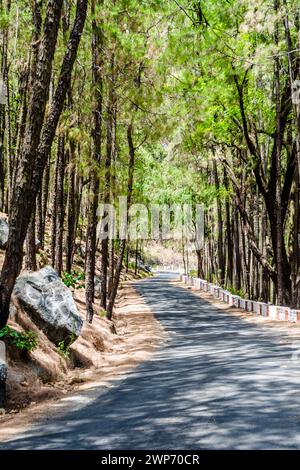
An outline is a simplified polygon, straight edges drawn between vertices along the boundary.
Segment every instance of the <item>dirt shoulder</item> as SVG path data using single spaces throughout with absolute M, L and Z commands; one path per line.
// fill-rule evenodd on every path
M 110 343 L 110 348 L 104 348 L 97 360 L 91 359 L 91 367 L 75 369 L 64 377 L 62 381 L 45 386 L 49 394 L 45 393 L 39 403 L 33 402 L 17 413 L 13 410 L 0 418 L 0 440 L 3 441 L 24 430 L 35 422 L 49 417 L 56 412 L 61 402 L 61 409 L 65 409 L 66 403 L 81 402 L 80 393 L 89 389 L 102 388 L 104 392 L 106 388 L 112 387 L 115 379 L 125 378 L 128 372 L 150 357 L 166 337 L 166 333 L 161 325 L 156 319 L 141 297 L 134 288 L 131 282 L 127 282 L 122 285 L 114 315 L 115 334 L 111 333 L 105 340 Z M 92 339 L 87 332 L 81 346 L 84 347 L 84 342 Z

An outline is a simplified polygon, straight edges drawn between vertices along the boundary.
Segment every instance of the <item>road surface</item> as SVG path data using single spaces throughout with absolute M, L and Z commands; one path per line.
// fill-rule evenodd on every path
M 1 449 L 186 449 L 300 449 L 300 368 L 297 361 L 291 359 L 296 345 L 284 342 L 280 324 L 277 329 L 247 322 L 237 316 L 233 316 L 195 296 L 192 292 L 169 283 L 171 275 L 162 274 L 156 278 L 137 283 L 136 287 L 169 334 L 168 339 L 152 357 L 109 390 L 92 390 L 82 393 L 78 403 L 58 416 L 33 426 L 29 431 L 0 446 Z

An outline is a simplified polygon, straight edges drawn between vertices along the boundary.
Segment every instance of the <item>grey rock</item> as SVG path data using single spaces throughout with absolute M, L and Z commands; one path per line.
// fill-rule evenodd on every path
M 70 289 L 62 282 L 58 275 L 51 267 L 47 266 L 37 272 L 20 276 L 15 283 L 14 294 L 23 308 L 35 323 L 46 335 L 53 343 L 57 344 L 62 341 L 67 345 L 71 344 L 80 335 L 83 324 L 83 322 L 79 314 Z
M 9 231 L 9 226 L 7 222 L 2 218 L 0 218 L 0 249 L 5 249 L 7 243 Z

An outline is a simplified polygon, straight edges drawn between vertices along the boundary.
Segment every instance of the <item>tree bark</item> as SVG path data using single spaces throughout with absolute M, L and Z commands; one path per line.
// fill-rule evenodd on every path
M 93 130 L 92 134 L 93 140 L 93 156 L 91 164 L 90 175 L 91 183 L 90 181 L 89 204 L 88 223 L 86 249 L 85 274 L 85 290 L 87 314 L 87 322 L 92 323 L 94 312 L 93 306 L 94 298 L 94 286 L 96 247 L 97 213 L 99 197 L 99 173 L 101 161 L 102 142 L 102 122 L 103 118 L 102 114 L 103 92 L 103 59 L 102 55 L 103 43 L 103 38 L 102 25 L 98 26 L 94 17 L 92 24 L 92 64 L 93 78 L 94 98 L 93 121 Z M 95 13 L 95 0 L 93 0 L 91 7 L 92 17 Z
M 103 197 L 104 204 L 108 204 L 110 201 L 111 167 L 112 154 L 113 146 L 113 128 L 114 106 L 115 95 L 114 86 L 114 73 L 115 75 L 114 68 L 115 68 L 114 61 L 114 53 L 111 58 L 110 71 L 109 92 L 107 108 L 106 142 L 105 174 L 104 191 L 104 199 Z M 109 258 L 109 250 L 108 252 L 109 243 L 108 236 L 102 239 L 101 248 L 101 307 L 106 309 L 107 303 L 107 282 Z M 108 230 L 108 227 L 103 227 L 104 230 Z M 105 217 L 108 214 L 104 214 Z
M 59 276 L 61 276 L 62 268 L 63 244 L 64 222 L 64 217 L 65 213 L 64 206 L 64 185 L 65 163 L 65 136 L 60 136 L 58 141 L 57 166 L 56 196 L 56 216 L 55 221 L 56 225 L 55 244 L 54 267 Z
M 275 145 L 276 149 L 275 166 L 275 176 L 276 184 L 274 212 L 275 218 L 275 231 L 276 235 L 275 258 L 277 273 L 277 300 L 279 305 L 284 305 L 285 301 L 289 301 L 287 293 L 285 291 L 283 265 L 283 247 L 284 243 L 283 232 L 282 207 L 281 190 L 281 153 L 282 145 L 281 122 L 281 111 L 280 88 L 280 60 L 277 55 L 275 58 L 275 88 L 276 110 L 276 122 Z M 277 47 L 279 43 L 279 26 L 277 21 L 275 29 L 275 43 Z M 275 0 L 274 6 L 275 8 L 275 12 L 278 13 L 279 5 L 279 1 Z
M 115 301 L 119 284 L 122 268 L 127 239 L 121 240 L 119 254 L 115 270 L 115 274 L 112 286 L 111 296 L 110 296 L 107 308 L 107 318 L 111 320 Z M 129 150 L 129 166 L 128 171 L 127 194 L 127 212 L 130 205 L 132 197 L 133 183 L 135 160 L 135 148 L 133 144 L 133 128 L 131 123 L 127 128 L 127 138 Z
M 218 238 L 217 242 L 218 248 L 218 279 L 222 287 L 225 281 L 225 264 L 224 249 L 223 230 L 223 226 L 222 207 L 221 200 L 219 194 L 220 185 L 216 162 L 213 158 L 213 171 L 215 184 L 217 192 L 217 206 L 218 228 Z
M 39 50 L 35 85 L 31 91 L 28 113 L 28 124 L 23 146 L 20 172 L 14 194 L 14 200 L 10 214 L 10 228 L 5 257 L 1 273 L 0 296 L 0 328 L 6 325 L 9 313 L 10 298 L 16 278 L 21 271 L 23 256 L 23 245 L 32 213 L 35 200 L 41 185 L 43 173 L 51 147 L 65 98 L 66 92 L 69 87 L 73 67 L 86 17 L 87 1 L 78 0 L 75 22 L 67 47 L 60 74 L 56 91 L 51 104 L 49 113 L 46 119 L 42 136 L 41 134 L 50 84 L 52 68 L 52 63 L 55 51 L 62 4 L 62 0 L 49 0 Z
M 36 254 L 36 230 L 35 223 L 36 215 L 36 211 L 34 208 L 30 222 L 27 233 L 26 242 L 26 269 L 33 271 L 37 271 Z
M 75 231 L 76 206 L 75 195 L 75 145 L 73 141 L 69 141 L 70 151 L 69 171 L 68 180 L 68 188 L 67 211 L 67 224 L 66 247 L 66 272 L 71 273 L 72 268 L 74 251 Z

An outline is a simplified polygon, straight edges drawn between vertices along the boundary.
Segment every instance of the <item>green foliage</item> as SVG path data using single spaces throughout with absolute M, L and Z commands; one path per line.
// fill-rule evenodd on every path
M 57 348 L 59 353 L 63 358 L 68 359 L 70 358 L 70 346 L 65 344 L 65 343 L 63 340 L 59 342 Z
M 37 346 L 37 335 L 34 331 L 17 332 L 7 325 L 0 330 L 0 338 L 6 338 L 14 345 L 19 349 L 23 351 L 27 351 L 29 352 L 34 350 Z
M 95 104 L 95 86 L 92 75 L 92 33 L 93 19 L 103 35 L 100 58 L 101 85 L 96 86 L 103 96 L 103 110 L 101 118 L 104 131 L 109 113 L 107 106 L 111 90 L 116 102 L 116 144 L 111 178 L 116 196 L 126 195 L 128 172 L 128 145 L 126 132 L 128 124 L 132 124 L 134 146 L 136 150 L 132 202 L 146 204 L 191 205 L 200 204 L 205 207 L 205 242 L 210 241 L 213 250 L 217 252 L 217 218 L 216 201 L 220 199 L 224 225 L 226 218 L 226 205 L 235 208 L 235 192 L 229 167 L 243 191 L 245 206 L 252 218 L 253 206 L 263 207 L 263 199 L 258 193 L 254 202 L 249 196 L 257 191 L 254 175 L 257 166 L 261 166 L 259 173 L 267 186 L 271 166 L 272 136 L 276 127 L 274 99 L 274 55 L 280 53 L 280 89 L 284 90 L 289 81 L 287 47 L 284 28 L 285 8 L 280 8 L 277 19 L 272 3 L 265 0 L 179 0 L 121 0 L 114 2 L 105 0 L 95 3 L 94 19 L 89 12 L 72 75 L 72 92 L 60 118 L 57 134 L 65 137 L 66 152 L 70 145 L 75 148 L 70 163 L 76 165 L 76 173 L 82 182 L 82 206 L 79 210 L 78 227 L 84 236 L 86 232 L 88 191 L 91 169 L 99 176 L 102 191 L 105 173 L 105 158 L 99 164 L 91 161 L 93 153 L 93 112 Z M 34 29 L 31 2 L 4 2 L 0 14 L 0 31 L 7 31 L 9 75 L 10 110 L 11 116 L 21 116 L 23 99 L 22 80 Z M 283 137 L 282 162 L 282 187 L 293 138 L 298 132 L 291 112 L 287 117 L 288 131 Z M 296 67 L 298 36 L 298 2 L 287 0 L 287 8 L 290 18 L 291 39 L 296 48 L 291 55 L 292 63 Z M 10 159 L 9 144 L 18 141 L 18 119 L 12 119 L 11 126 L 5 127 L 3 163 L 6 168 Z M 55 71 L 55 84 L 70 32 L 61 29 L 58 36 L 53 67 Z M 237 84 L 242 85 L 244 110 L 250 137 L 259 151 L 259 161 L 248 153 Z M 76 290 L 84 287 L 84 272 L 63 273 L 62 279 L 66 286 Z M 75 16 L 76 2 L 67 2 L 69 6 L 70 26 Z M 274 44 L 275 24 L 280 18 L 279 44 Z M 47 252 L 39 252 L 40 265 L 48 263 Z M 212 167 L 213 159 L 217 164 L 218 186 Z M 288 109 L 291 97 L 283 95 L 282 101 Z M 51 163 L 57 150 L 57 140 L 52 147 Z M 55 166 L 51 164 L 50 184 L 55 180 L 53 173 Z M 286 245 L 291 238 L 287 220 Z M 41 2 L 42 18 L 47 6 Z M 147 226 L 148 218 L 142 220 L 140 226 Z M 104 149 L 107 132 L 101 137 Z M 65 179 L 65 190 L 67 194 L 69 181 Z M 219 276 L 211 274 L 215 282 Z
M 69 337 L 69 340 L 67 345 L 64 340 L 60 341 L 58 344 L 57 349 L 59 354 L 66 359 L 69 359 L 70 357 L 70 347 L 72 343 L 76 340 L 76 336 L 73 332 Z
M 107 313 L 106 310 L 101 310 L 97 312 L 98 316 L 101 318 L 105 318 Z
M 70 288 L 77 289 L 84 288 L 84 284 L 85 276 L 84 272 L 80 272 L 73 269 L 72 273 L 63 272 L 62 279 L 62 280 L 66 286 Z
M 8 15 L 4 12 L 0 12 L 0 29 L 4 30 L 8 28 L 10 23 L 9 15 Z
M 129 261 L 128 264 L 128 268 L 132 270 L 136 269 L 135 268 L 135 263 L 131 261 Z
M 243 290 L 244 289 L 237 289 L 232 286 L 227 286 L 225 287 L 227 291 L 234 295 L 238 296 L 242 298 L 245 298 L 245 294 Z
M 197 273 L 198 274 L 196 270 L 190 270 L 189 272 L 189 276 L 192 277 L 197 277 Z

